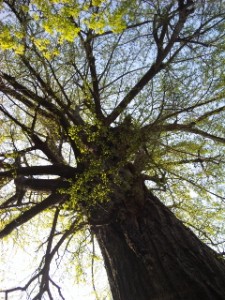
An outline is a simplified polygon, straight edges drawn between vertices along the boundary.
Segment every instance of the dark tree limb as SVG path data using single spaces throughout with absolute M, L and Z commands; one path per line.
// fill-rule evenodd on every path
M 157 57 L 155 61 L 147 72 L 143 76 L 131 89 L 128 93 L 118 105 L 106 119 L 106 124 L 108 125 L 112 123 L 125 109 L 129 104 L 143 89 L 147 85 L 151 79 L 157 75 L 165 66 L 163 62 L 170 52 L 180 33 L 186 21 L 189 14 L 192 13 L 187 11 L 185 6 L 179 9 L 179 18 L 168 41 L 166 46 L 162 49 L 160 45 L 157 45 L 158 49 Z M 180 50 L 175 52 L 177 54 Z M 170 61 L 171 63 L 171 58 Z
M 23 190 L 28 191 L 26 190 L 37 191 L 44 193 L 54 192 L 55 191 L 61 189 L 67 189 L 70 187 L 70 183 L 67 181 L 60 179 L 62 178 L 54 179 L 41 179 L 31 178 L 19 177 L 14 180 L 14 181 L 17 187 L 19 187 Z
M 0 232 L 0 238 L 2 238 L 10 234 L 11 232 L 30 220 L 37 215 L 49 207 L 64 202 L 68 199 L 68 196 L 55 193 L 53 193 L 41 202 L 35 205 L 29 209 L 24 212 L 15 219 L 5 226 Z
M 84 42 L 84 46 L 86 51 L 87 60 L 89 65 L 92 81 L 93 93 L 93 97 L 94 99 L 96 116 L 100 119 L 104 118 L 103 117 L 100 101 L 99 84 L 97 73 L 96 69 L 95 58 L 93 54 L 93 50 L 89 40 L 88 40 Z
M 26 192 L 27 191 L 21 188 L 23 187 L 16 187 L 16 193 L 8 199 L 5 201 L 0 205 L 0 209 L 4 209 L 8 208 L 8 206 L 16 202 L 16 206 L 17 206 L 21 204 Z
M 153 127 L 155 131 L 155 129 L 162 132 L 169 131 L 182 131 L 192 133 L 205 137 L 214 141 L 217 142 L 225 144 L 225 138 L 216 136 L 216 135 L 211 134 L 204 131 L 195 127 L 194 128 L 195 124 L 193 121 L 193 124 L 171 124 L 167 124 L 159 126 Z
M 93 51 L 92 38 L 92 30 L 90 29 L 87 35 L 87 39 L 85 40 L 82 35 L 83 34 L 79 33 L 80 40 L 84 48 L 86 55 L 88 66 L 90 71 L 92 84 L 92 88 L 89 89 L 92 95 L 94 102 L 94 111 L 96 115 L 96 116 L 99 120 L 103 120 L 104 116 L 102 112 L 100 98 L 99 85 L 99 81 L 97 73 L 95 59 Z
M 128 93 L 119 104 L 113 111 L 106 119 L 105 123 L 108 125 L 110 125 L 124 110 L 128 105 L 139 93 L 154 76 L 161 71 L 164 67 L 161 63 L 157 63 L 159 64 L 153 64 L 151 67 L 139 81 Z
M 51 163 L 54 163 L 52 164 L 58 163 L 58 164 L 62 162 L 61 160 L 59 161 L 58 155 L 54 153 L 46 141 L 42 141 L 36 134 L 34 134 L 30 135 L 31 138 L 34 143 L 36 148 L 42 151 L 47 157 Z
M 73 178 L 77 173 L 77 169 L 69 166 L 63 165 L 47 165 L 45 166 L 40 166 L 20 167 L 15 168 L 6 171 L 0 172 L 0 178 L 14 178 L 16 173 L 16 175 L 19 175 L 27 176 L 38 175 L 57 175 L 66 178 Z

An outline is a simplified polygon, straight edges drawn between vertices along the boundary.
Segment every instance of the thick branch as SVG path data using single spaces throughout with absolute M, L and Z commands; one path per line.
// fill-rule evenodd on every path
M 161 61 L 156 64 L 153 64 L 151 67 L 139 81 L 128 93 L 119 104 L 113 111 L 106 119 L 106 124 L 108 125 L 112 123 L 124 110 L 129 104 L 140 92 L 154 76 L 158 73 L 163 69 L 163 65 L 160 63 L 163 61 Z
M 52 194 L 45 199 L 28 210 L 24 212 L 18 217 L 6 225 L 4 229 L 0 231 L 0 238 L 2 238 L 8 235 L 14 230 L 34 217 L 49 207 L 65 201 L 69 198 L 68 197 L 67 195 L 55 194 Z
M 103 117 L 102 111 L 101 108 L 100 100 L 99 85 L 97 73 L 96 69 L 95 58 L 93 54 L 93 50 L 89 40 L 88 40 L 84 42 L 84 45 L 86 53 L 87 59 L 89 66 L 92 80 L 93 92 L 93 97 L 94 99 L 96 116 L 100 119 L 104 118 Z
M 29 176 L 36 175 L 55 175 L 60 176 L 64 178 L 73 178 L 77 172 L 77 169 L 69 166 L 61 165 L 48 165 L 46 166 L 39 166 L 21 167 L 15 168 L 7 171 L 1 172 L 0 173 L 0 178 L 14 178 L 16 174 L 17 175 Z
M 153 126 L 152 129 L 155 131 L 163 132 L 168 131 L 182 131 L 196 134 L 207 138 L 212 140 L 216 142 L 219 142 L 225 144 L 225 138 L 219 137 L 212 134 L 206 132 L 200 129 L 194 127 L 195 123 L 194 122 L 191 124 L 178 124 L 172 123 L 174 124 L 169 124 Z M 148 126 L 144 128 L 146 133 L 150 130 L 150 128 L 152 127 Z
M 0 205 L 0 209 L 4 209 L 8 208 L 8 206 L 16 202 L 17 203 L 16 205 L 22 204 L 21 203 L 23 198 L 26 192 L 22 187 L 20 187 L 16 189 L 16 193 Z
M 53 164 L 56 163 L 61 163 L 61 159 L 59 162 L 59 158 L 58 155 L 53 152 L 48 145 L 49 144 L 45 141 L 44 143 L 37 135 L 33 134 L 32 133 L 31 138 L 34 143 L 36 148 L 42 151 Z
M 158 50 L 157 57 L 155 62 L 139 81 L 128 93 L 119 104 L 113 111 L 106 119 L 106 124 L 108 125 L 112 123 L 124 110 L 129 104 L 140 92 L 148 83 L 151 79 L 157 75 L 164 67 L 163 62 L 164 60 L 170 52 L 179 35 L 190 12 L 188 11 L 186 6 L 183 6 L 179 11 L 179 18 L 176 25 L 175 26 L 170 38 L 165 48 L 163 49 L 162 50 L 161 45 L 156 45 L 158 46 Z
M 67 181 L 60 179 L 61 178 L 55 179 L 41 179 L 31 178 L 19 177 L 14 180 L 16 186 L 20 186 L 23 190 L 29 190 L 43 192 L 52 192 L 61 189 L 66 189 L 70 187 L 70 183 Z

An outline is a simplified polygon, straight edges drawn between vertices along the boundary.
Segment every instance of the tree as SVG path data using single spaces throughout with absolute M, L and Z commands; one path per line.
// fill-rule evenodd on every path
M 1 94 L 1 125 L 2 131 L 0 172 L 2 195 L 1 206 L 1 238 L 12 237 L 14 233 L 25 236 L 31 222 L 50 225 L 48 236 L 40 243 L 45 252 L 42 260 L 35 273 L 25 285 L 3 291 L 6 299 L 11 292 L 28 290 L 30 299 L 53 299 L 53 288 L 64 299 L 59 286 L 51 276 L 51 264 L 59 249 L 68 250 L 75 235 L 95 237 L 99 243 L 108 277 L 113 299 L 145 300 L 152 299 L 225 299 L 225 266 L 223 258 L 223 230 L 221 221 L 224 216 L 224 111 L 224 45 L 225 5 L 223 1 L 209 1 L 175 0 L 167 1 L 145 0 L 113 1 L 103 0 L 81 1 L 1 0 L 2 14 L 0 41 L 1 55 L 0 90 Z M 207 243 L 215 249 L 208 248 Z

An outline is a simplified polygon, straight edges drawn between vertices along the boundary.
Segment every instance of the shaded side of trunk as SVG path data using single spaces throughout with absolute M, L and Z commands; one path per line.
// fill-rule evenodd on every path
M 145 201 L 141 200 L 142 206 L 132 212 L 130 208 L 125 211 L 126 204 L 123 208 L 123 217 L 119 212 L 106 224 L 93 226 L 93 230 L 99 242 L 108 276 L 112 294 L 114 300 L 153 300 L 160 299 L 164 300 L 171 299 L 178 300 L 221 299 L 225 299 L 225 264 L 223 260 L 218 258 L 215 252 L 205 245 L 168 210 L 159 200 L 147 190 L 143 184 L 142 188 Z

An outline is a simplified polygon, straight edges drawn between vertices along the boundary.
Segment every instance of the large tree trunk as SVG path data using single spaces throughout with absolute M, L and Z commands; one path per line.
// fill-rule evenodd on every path
M 176 300 L 225 299 L 225 264 L 223 260 L 217 257 L 216 253 L 203 243 L 170 212 L 157 198 L 142 185 L 142 192 L 140 195 L 140 188 L 141 184 L 139 184 L 139 192 L 134 196 L 144 198 L 145 201 L 136 198 L 136 205 L 139 201 L 143 204 L 132 210 L 125 203 L 122 214 L 119 210 L 111 218 L 99 225 L 93 225 L 93 231 L 96 236 L 100 246 L 108 276 L 109 282 L 114 300 L 152 300 L 161 299 L 163 300 L 172 299 Z M 132 199 L 127 192 L 128 202 Z

